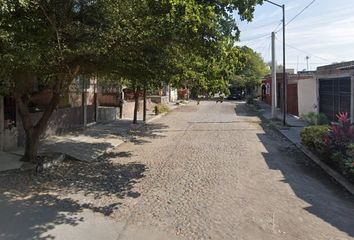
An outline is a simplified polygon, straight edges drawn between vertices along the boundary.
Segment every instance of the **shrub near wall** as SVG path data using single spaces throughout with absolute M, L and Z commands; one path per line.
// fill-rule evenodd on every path
M 339 113 L 337 116 L 338 121 L 331 123 L 331 128 L 329 134 L 326 136 L 325 141 L 327 148 L 331 153 L 331 165 L 335 167 L 339 171 L 346 177 L 354 183 L 354 127 L 351 123 L 347 113 Z
M 351 123 L 347 113 L 341 113 L 337 115 L 338 121 L 331 123 L 331 126 L 310 126 L 303 129 L 301 133 L 301 140 L 303 145 L 319 156 L 321 160 L 325 162 L 340 173 L 349 180 L 354 183 L 354 127 Z
M 315 126 L 310 126 L 306 127 L 302 130 L 300 134 L 302 143 L 305 146 L 309 149 L 313 151 L 317 152 L 325 147 L 324 141 L 323 140 L 327 135 L 329 131 L 329 126 L 327 125 L 313 125 Z

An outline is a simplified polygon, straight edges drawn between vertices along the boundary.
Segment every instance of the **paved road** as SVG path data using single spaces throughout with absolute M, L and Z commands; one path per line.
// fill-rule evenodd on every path
M 199 106 L 194 103 L 180 108 L 149 125 L 146 129 L 133 131 L 133 141 L 120 146 L 107 156 L 109 162 L 70 165 L 67 169 L 59 169 L 50 174 L 50 180 L 38 180 L 41 186 L 49 186 L 50 192 L 32 197 L 24 197 L 14 200 L 13 195 L 25 190 L 10 191 L 6 196 L 9 201 L 0 201 L 0 209 L 3 217 L 0 217 L 0 239 L 108 239 L 121 240 L 144 239 L 210 239 L 291 240 L 295 239 L 316 240 L 333 240 L 354 239 L 354 199 L 300 153 L 289 143 L 247 111 L 243 103 L 227 102 L 222 103 L 202 102 Z M 17 221 L 12 220 L 13 216 L 17 216 Z
M 227 102 L 220 104 L 213 102 L 202 102 L 199 106 L 193 105 L 180 109 L 157 122 L 143 138 L 141 144 L 127 144 L 117 150 L 121 152 L 132 153 L 125 161 L 143 163 L 148 169 L 144 177 L 133 189 L 142 194 L 115 214 L 116 218 L 124 219 L 128 226 L 139 226 L 187 239 L 315 239 L 350 239 L 354 237 L 354 203 L 353 199 L 286 141 L 274 132 L 261 124 L 258 118 L 247 113 L 243 103 Z

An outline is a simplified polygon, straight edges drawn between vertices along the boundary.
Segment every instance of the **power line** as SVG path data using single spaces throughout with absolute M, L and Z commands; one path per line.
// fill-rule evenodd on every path
M 250 30 L 254 30 L 257 29 L 262 28 L 273 25 L 274 23 L 278 23 L 278 19 L 277 21 L 274 21 L 261 25 L 250 28 Z M 246 32 L 249 30 L 247 29 L 244 30 L 240 32 L 243 33 L 241 32 Z
M 268 33 L 266 34 L 265 34 L 252 38 L 244 40 L 240 40 L 243 42 L 249 42 L 250 41 L 262 39 L 270 36 L 270 34 Z
M 316 55 L 304 50 L 298 48 L 288 44 L 284 44 L 287 46 L 298 51 L 302 52 L 306 54 L 317 58 L 323 60 L 327 62 L 333 62 L 331 61 L 330 60 Z M 276 40 L 278 40 L 280 43 L 280 41 L 277 37 Z
M 331 62 L 331 61 L 322 57 L 318 56 L 315 55 L 311 53 L 297 48 L 288 44 L 285 45 L 287 46 L 294 49 L 307 54 L 317 58 L 323 60 L 327 62 Z
M 296 15 L 289 21 L 287 22 L 285 26 L 286 26 L 296 19 L 299 15 L 300 15 L 308 8 L 317 0 L 313 0 L 306 6 Z
M 281 28 L 278 30 L 277 30 L 279 26 L 283 25 L 282 24 L 282 20 L 281 19 L 279 23 L 273 31 L 274 32 L 276 33 L 280 31 L 281 29 Z
M 286 63 L 293 64 L 299 63 L 300 64 L 305 64 L 308 62 L 291 62 L 287 61 Z M 311 60 L 311 64 L 326 64 L 329 62 L 312 62 Z
M 255 49 L 260 49 L 261 47 L 264 48 L 264 45 L 268 43 L 267 42 L 270 40 L 270 35 L 269 37 L 262 41 L 258 46 L 253 49 L 257 50 Z
M 313 0 L 307 5 L 297 14 L 290 20 L 284 25 L 286 26 L 288 25 L 292 22 L 299 16 L 314 3 L 316 0 Z M 277 33 L 281 30 L 281 29 L 281 28 L 276 31 L 274 32 Z M 278 25 L 277 29 L 279 27 Z
M 263 57 L 263 58 L 265 62 L 268 57 L 269 56 L 271 55 L 271 41 L 269 41 L 268 47 Z

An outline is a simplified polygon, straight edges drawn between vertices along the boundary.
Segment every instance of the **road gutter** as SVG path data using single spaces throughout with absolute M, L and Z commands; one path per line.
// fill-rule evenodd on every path
M 354 196 L 354 185 L 351 183 L 340 174 L 332 168 L 322 161 L 312 152 L 300 143 L 298 143 L 294 142 L 291 138 L 282 132 L 280 128 L 275 124 L 270 124 L 270 126 L 278 132 L 294 145 L 310 159 L 315 163 L 324 171 L 343 187 L 350 193 Z M 271 123 L 271 120 L 268 119 L 264 117 L 260 111 L 255 107 L 257 106 L 252 106 L 248 105 L 249 107 L 252 111 L 256 111 L 258 116 L 260 117 L 263 122 Z

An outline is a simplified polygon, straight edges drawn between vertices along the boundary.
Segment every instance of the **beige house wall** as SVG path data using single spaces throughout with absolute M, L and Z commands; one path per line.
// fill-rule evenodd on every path
M 299 116 L 301 116 L 310 112 L 318 112 L 318 98 L 317 93 L 318 95 L 316 80 L 315 78 L 310 78 L 308 79 L 302 79 L 298 81 L 298 104 Z

